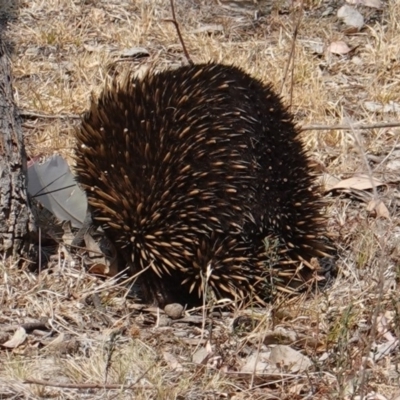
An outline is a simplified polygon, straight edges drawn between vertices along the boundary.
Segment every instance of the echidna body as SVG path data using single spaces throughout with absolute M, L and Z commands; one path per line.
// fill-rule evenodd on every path
M 93 101 L 77 135 L 76 160 L 77 178 L 86 191 L 94 219 L 105 230 L 108 237 L 124 257 L 133 274 L 143 271 L 139 278 L 148 299 L 163 304 L 173 301 L 195 301 L 201 299 L 206 286 L 219 298 L 247 298 L 262 302 L 270 297 L 272 279 L 282 288 L 288 283 L 294 288 L 311 277 L 311 258 L 325 255 L 329 248 L 319 238 L 324 232 L 324 219 L 321 215 L 320 196 L 314 186 L 314 176 L 291 116 L 271 87 L 252 77 L 236 67 L 210 63 L 183 67 L 158 73 L 151 71 L 141 79 L 131 77 L 121 84 L 116 81 L 103 92 L 98 101 Z M 266 238 L 277 247 L 277 260 L 271 263 L 271 254 L 264 242 Z

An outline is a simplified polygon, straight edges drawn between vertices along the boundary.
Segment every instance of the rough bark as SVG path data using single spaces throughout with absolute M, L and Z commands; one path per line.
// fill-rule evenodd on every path
M 17 108 L 14 101 L 12 86 L 12 78 L 10 64 L 3 35 L 4 25 L 0 23 L 0 253 L 7 258 L 12 257 L 16 260 L 23 258 L 31 260 L 35 259 L 35 249 L 28 237 L 33 228 L 33 218 L 30 211 L 27 193 L 26 164 L 26 157 L 20 120 Z

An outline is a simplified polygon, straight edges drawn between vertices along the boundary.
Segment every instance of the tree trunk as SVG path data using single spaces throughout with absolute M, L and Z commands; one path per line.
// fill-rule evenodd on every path
M 5 45 L 3 33 L 4 24 L 0 24 L 0 253 L 7 258 L 12 257 L 15 261 L 23 259 L 28 260 L 36 260 L 35 248 L 29 239 L 29 233 L 34 230 L 33 217 L 30 210 L 27 192 L 27 165 L 21 124 L 17 108 L 14 102 L 10 62 Z

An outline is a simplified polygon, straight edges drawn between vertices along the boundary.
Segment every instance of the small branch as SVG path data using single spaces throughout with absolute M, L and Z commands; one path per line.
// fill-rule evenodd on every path
M 364 124 L 348 124 L 326 125 L 307 125 L 300 127 L 300 131 L 318 130 L 316 131 L 323 130 L 350 130 L 363 129 L 361 130 L 370 129 L 382 128 L 399 127 L 400 125 L 400 121 L 395 121 L 393 122 L 382 123 Z
M 400 127 L 400 121 L 395 121 L 391 122 L 387 122 L 368 124 L 347 124 L 325 125 L 307 125 L 300 127 L 300 131 L 307 131 L 314 130 L 318 131 L 325 130 L 344 130 L 361 129 L 363 130 L 368 129 L 385 128 L 396 127 Z M 22 117 L 29 118 L 57 119 L 80 119 L 81 116 L 74 114 L 65 115 L 61 114 L 46 114 L 40 113 L 33 111 L 21 111 L 20 114 Z M 193 65 L 193 63 L 189 57 L 187 56 L 189 63 Z M 170 20 L 165 20 L 175 24 L 176 24 L 176 21 Z M 184 50 L 185 54 L 186 56 L 186 50 Z
M 191 59 L 184 43 L 176 17 L 175 13 L 174 4 L 173 0 L 170 0 L 171 9 L 172 13 L 172 19 L 166 19 L 163 21 L 173 23 L 176 29 L 185 57 L 190 65 L 194 65 L 193 61 Z
M 303 16 L 303 5 L 301 2 L 301 10 L 300 8 L 298 19 L 297 19 L 293 33 L 291 48 L 289 56 L 289 59 L 285 68 L 284 75 L 282 83 L 280 90 L 281 95 L 285 84 L 290 66 L 291 68 L 291 75 L 290 98 L 290 102 L 289 109 L 292 105 L 293 101 L 294 73 L 295 66 L 294 62 L 295 56 L 296 42 Z M 294 12 L 294 19 L 296 15 Z
M 28 383 L 29 384 L 45 386 L 62 388 L 69 389 L 125 389 L 123 390 L 129 389 L 133 389 L 132 385 L 118 385 L 114 383 L 112 384 L 108 383 L 105 385 L 101 383 L 56 383 L 48 381 L 43 381 L 39 379 L 25 379 L 24 383 Z M 152 386 L 148 386 L 149 390 Z
M 82 118 L 78 115 L 74 114 L 49 114 L 34 112 L 36 111 L 21 110 L 19 115 L 23 118 L 30 119 L 38 118 L 49 119 L 78 119 Z
M 369 359 L 373 345 L 375 342 L 379 332 L 378 329 L 378 321 L 379 315 L 383 312 L 382 307 L 383 307 L 384 289 L 385 278 L 384 273 L 386 269 L 387 262 L 384 255 L 388 254 L 387 241 L 383 242 L 382 238 L 374 234 L 375 240 L 380 244 L 381 254 L 378 261 L 378 274 L 377 289 L 376 293 L 378 294 L 376 304 L 372 315 L 370 331 L 368 335 L 363 360 L 360 369 L 360 377 L 361 377 L 358 394 L 359 394 L 361 399 L 364 398 L 364 394 L 366 390 L 368 364 L 370 359 Z
M 23 383 L 26 384 L 35 384 L 43 386 L 63 388 L 78 389 L 106 389 L 113 390 L 111 389 L 122 390 L 133 390 L 138 383 L 156 364 L 156 361 L 142 373 L 133 383 L 129 385 L 117 384 L 108 384 L 92 383 L 70 384 L 57 383 L 53 382 L 33 379 L 25 379 Z M 148 389 L 154 389 L 153 385 L 147 384 L 142 384 L 141 387 Z
M 22 328 L 28 333 L 32 332 L 34 330 L 49 330 L 49 328 L 47 320 L 45 321 L 32 322 L 19 325 L 14 325 L 2 328 L 3 331 L 7 332 L 11 332 L 21 327 Z
M 92 383 L 71 384 L 61 383 L 57 383 L 48 381 L 29 379 L 27 379 L 23 382 L 26 384 L 35 384 L 43 386 L 63 388 L 78 389 L 115 389 L 119 390 L 134 389 L 133 385 L 110 384 Z M 152 388 L 149 384 L 148 388 Z
M 149 367 L 137 378 L 135 382 L 128 386 L 127 389 L 130 389 L 134 387 L 140 380 L 144 378 L 144 377 L 156 364 L 158 360 L 153 364 L 149 366 L 151 367 Z M 113 396 L 115 397 L 111 397 L 111 399 L 109 400 L 114 400 L 118 395 Z M 143 386 L 146 388 L 152 388 L 149 386 Z

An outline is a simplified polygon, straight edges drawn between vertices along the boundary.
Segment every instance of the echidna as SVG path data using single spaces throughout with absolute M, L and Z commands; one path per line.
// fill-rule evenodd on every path
M 162 72 L 149 71 L 141 80 L 131 76 L 120 85 L 116 80 L 104 90 L 98 101 L 93 101 L 77 134 L 76 161 L 77 180 L 86 191 L 94 220 L 101 226 L 123 256 L 132 274 L 143 271 L 139 278 L 148 300 L 155 300 L 161 305 L 172 301 L 199 302 L 207 286 L 217 298 L 253 299 L 259 302 L 268 300 L 273 286 L 284 289 L 288 285 L 295 288 L 312 277 L 311 258 L 325 256 L 330 247 L 320 238 L 324 233 L 324 218 L 321 214 L 322 204 L 314 183 L 314 175 L 291 115 L 271 88 L 234 66 L 210 63 L 186 66 Z

